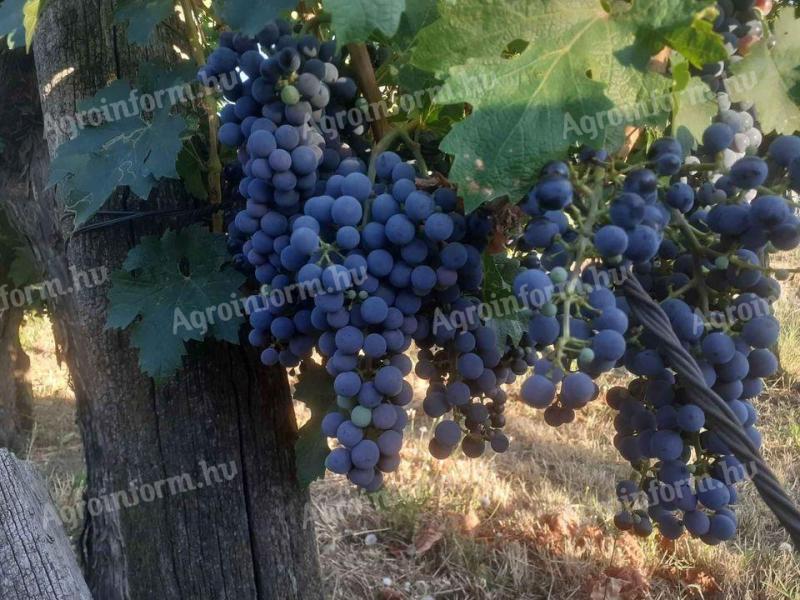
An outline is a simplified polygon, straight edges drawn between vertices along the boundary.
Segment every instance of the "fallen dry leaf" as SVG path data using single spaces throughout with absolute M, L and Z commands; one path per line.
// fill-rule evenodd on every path
M 621 592 L 626 582 L 622 580 L 602 575 L 592 588 L 590 595 L 590 600 L 622 600 Z
M 429 520 L 418 530 L 413 542 L 408 549 L 409 553 L 417 555 L 422 555 L 433 547 L 442 537 L 444 532 L 445 524 L 442 520 Z

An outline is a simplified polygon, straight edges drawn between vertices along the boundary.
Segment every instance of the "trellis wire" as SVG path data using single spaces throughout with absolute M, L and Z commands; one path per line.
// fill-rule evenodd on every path
M 722 441 L 744 465 L 752 465 L 752 480 L 763 500 L 790 535 L 796 549 L 800 549 L 800 512 L 761 455 L 759 450 L 747 434 L 734 413 L 722 398 L 709 388 L 696 361 L 680 342 L 674 332 L 668 317 L 658 303 L 653 300 L 633 274 L 628 272 L 622 287 L 634 316 L 643 326 L 660 339 L 662 344 L 660 350 L 669 359 L 669 365 L 676 371 L 681 383 L 689 389 L 693 400 L 705 413 Z

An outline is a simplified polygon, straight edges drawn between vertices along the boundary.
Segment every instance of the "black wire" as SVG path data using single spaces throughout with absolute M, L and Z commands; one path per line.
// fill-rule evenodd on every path
M 105 210 L 96 212 L 96 216 L 105 216 L 118 215 L 113 218 L 94 222 L 75 229 L 73 235 L 89 232 L 112 227 L 135 220 L 145 218 L 168 217 L 173 217 L 185 215 L 193 215 L 197 218 L 204 216 L 209 216 L 215 212 L 219 211 L 223 211 L 232 206 L 223 204 L 221 205 L 210 205 L 198 208 L 185 209 L 168 209 L 144 211 Z
M 633 314 L 642 325 L 662 341 L 660 351 L 667 356 L 670 365 L 676 372 L 682 383 L 689 388 L 694 402 L 705 412 L 720 438 L 744 465 L 753 465 L 752 480 L 763 500 L 788 532 L 796 547 L 800 549 L 800 512 L 763 458 L 758 448 L 747 434 L 735 415 L 726 402 L 709 387 L 696 361 L 682 345 L 675 334 L 669 319 L 659 304 L 654 301 L 637 280 L 630 271 L 622 286 Z

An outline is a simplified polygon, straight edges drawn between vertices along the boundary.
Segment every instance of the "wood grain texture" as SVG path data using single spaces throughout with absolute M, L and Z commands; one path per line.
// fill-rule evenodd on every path
M 77 563 L 68 539 L 42 479 L 31 464 L 17 459 L 8 450 L 0 450 L 0 600 L 91 600 L 91 596 Z

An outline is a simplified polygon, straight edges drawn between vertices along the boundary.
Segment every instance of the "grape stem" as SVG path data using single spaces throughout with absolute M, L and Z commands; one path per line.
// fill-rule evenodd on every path
M 204 95 L 203 103 L 205 107 L 208 129 L 208 159 L 206 164 L 208 172 L 208 194 L 210 205 L 222 205 L 222 194 L 221 183 L 222 165 L 219 154 L 218 141 L 218 133 L 219 123 L 216 103 L 212 95 Z M 181 0 L 181 5 L 186 26 L 188 40 L 193 59 L 199 66 L 205 63 L 203 36 L 197 24 L 191 0 Z M 215 211 L 212 217 L 212 233 L 223 233 L 223 217 L 221 211 Z
M 706 253 L 707 248 L 700 244 L 691 226 L 682 213 L 673 208 L 673 215 L 683 233 L 686 237 L 692 250 L 694 278 L 693 279 L 700 297 L 702 309 L 704 314 L 708 314 L 710 308 L 707 290 L 704 284 L 704 279 L 701 260 L 700 256 Z
M 403 125 L 390 128 L 385 135 L 373 148 L 371 153 L 370 162 L 368 170 L 368 176 L 373 183 L 376 177 L 377 161 L 380 155 L 390 149 L 398 139 L 402 140 L 404 144 L 413 154 L 417 163 L 419 170 L 423 176 L 427 176 L 428 172 L 427 164 L 421 153 L 420 145 L 411 138 L 410 133 L 416 127 L 417 123 L 408 123 Z
M 373 137 L 377 143 L 388 133 L 389 127 L 385 112 L 386 105 L 382 98 L 370 57 L 365 44 L 361 43 L 350 43 L 348 48 L 355 77 L 368 103 L 374 110 L 376 117 L 372 124 Z
M 557 344 L 555 365 L 561 366 L 565 350 L 571 341 L 570 324 L 572 305 L 574 298 L 572 291 L 575 287 L 575 282 L 580 280 L 580 270 L 584 261 L 588 246 L 592 237 L 595 224 L 600 214 L 599 206 L 602 189 L 593 190 L 584 184 L 578 184 L 577 189 L 589 196 L 589 205 L 586 216 L 581 227 L 581 232 L 575 247 L 575 256 L 569 278 L 565 288 L 567 292 L 563 307 L 562 324 L 562 335 Z

